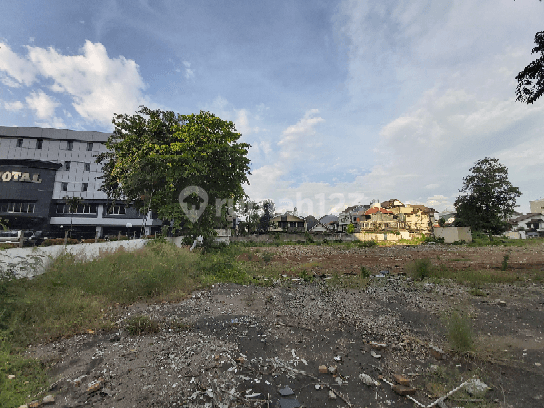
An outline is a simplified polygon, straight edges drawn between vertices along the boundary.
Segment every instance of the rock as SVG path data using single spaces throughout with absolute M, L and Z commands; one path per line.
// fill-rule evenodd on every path
M 363 383 L 369 386 L 376 385 L 378 385 L 378 382 L 372 379 L 373 378 L 368 375 L 363 373 L 359 375 L 359 379 L 361 379 Z
M 15 379 L 15 375 L 9 375 L 7 376 L 8 380 L 10 380 Z
M 245 361 L 246 360 L 242 357 L 240 357 L 235 360 L 241 365 L 243 365 Z
M 22 405 L 20 405 L 19 408 L 28 408 L 28 405 L 26 404 Z
M 53 404 L 55 403 L 55 399 L 53 395 L 46 395 L 42 400 L 42 404 L 44 405 Z
M 371 348 L 379 350 L 385 349 L 387 346 L 387 344 L 385 343 L 380 343 L 372 341 L 368 344 L 370 344 Z
M 336 395 L 331 389 L 329 392 L 329 399 L 334 400 L 336 399 Z
M 380 356 L 382 355 L 378 354 L 372 350 L 371 352 L 371 356 L 377 359 L 379 359 L 382 357 Z
M 103 380 L 104 379 L 100 378 L 99 379 L 92 382 L 88 385 L 87 391 L 88 393 L 92 393 L 97 391 L 101 389 Z
M 40 406 L 40 402 L 37 400 L 33 400 L 35 401 L 30 402 L 28 405 L 29 408 L 39 408 Z
M 336 366 L 331 366 L 328 368 L 328 372 L 333 375 L 337 374 L 337 366 L 335 365 Z
M 445 360 L 447 356 L 446 355 L 444 351 L 440 348 L 435 346 L 430 346 L 431 355 L 436 359 L 441 360 Z
M 288 386 L 287 385 L 284 389 L 280 389 L 279 391 L 282 396 L 286 396 L 293 395 L 294 393 L 294 391 Z
M 500 300 L 498 303 L 499 306 L 504 307 L 507 305 L 505 301 Z
M 319 373 L 323 374 L 327 374 L 328 370 L 326 366 L 324 365 L 320 365 L 319 368 Z
M 482 393 L 488 390 L 489 387 L 483 382 L 481 380 L 477 379 L 472 379 L 465 387 L 465 389 L 470 395 Z
M 411 386 L 410 385 L 410 380 L 401 375 L 397 374 L 393 375 L 393 377 L 397 383 L 407 387 Z
M 416 389 L 411 387 L 408 387 L 398 384 L 392 386 L 393 391 L 400 395 L 404 396 L 409 395 L 413 395 L 416 393 Z

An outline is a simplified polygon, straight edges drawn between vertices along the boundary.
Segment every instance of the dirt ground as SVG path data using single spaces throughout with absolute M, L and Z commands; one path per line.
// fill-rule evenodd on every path
M 512 273 L 521 274 L 544 269 L 544 246 L 517 248 L 492 247 L 472 248 L 457 246 L 430 246 L 344 249 L 322 246 L 289 246 L 256 248 L 242 258 L 249 262 L 266 252 L 271 252 L 275 263 L 285 267 L 285 277 L 270 287 L 261 287 L 221 284 L 177 304 L 133 305 L 125 310 L 116 333 L 92 333 L 29 348 L 28 354 L 50 362 L 55 383 L 50 392 L 55 396 L 55 407 L 311 407 L 414 407 L 418 404 L 392 391 L 395 374 L 403 375 L 415 390 L 414 399 L 426 407 L 468 379 L 478 378 L 488 386 L 486 391 L 456 392 L 435 407 L 544 407 L 544 286 L 542 282 L 529 282 L 516 285 L 485 285 L 485 296 L 472 296 L 470 288 L 451 282 L 442 284 L 414 281 L 402 275 L 407 263 L 417 258 L 430 258 L 434 264 L 447 264 L 456 268 L 499 269 L 505 253 L 509 255 L 509 267 Z M 453 309 L 469 313 L 478 345 L 478 353 L 464 355 L 449 351 L 444 320 Z M 336 289 L 330 285 L 332 273 L 359 273 L 362 265 L 374 273 L 389 271 L 384 277 L 373 277 L 364 289 Z M 161 321 L 161 330 L 154 334 L 131 336 L 123 328 L 125 319 L 135 315 L 145 315 Z M 305 265 L 317 278 L 307 283 L 290 272 L 297 266 Z M 442 348 L 444 354 L 433 352 L 432 347 Z M 319 373 L 321 364 L 327 367 L 327 373 Z

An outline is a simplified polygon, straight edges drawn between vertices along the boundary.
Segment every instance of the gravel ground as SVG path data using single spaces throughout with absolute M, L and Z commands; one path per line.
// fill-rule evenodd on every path
M 413 407 L 415 403 L 391 390 L 394 374 L 403 374 L 415 389 L 414 398 L 427 406 L 443 394 L 434 395 L 429 385 L 435 373 L 456 373 L 456 382 L 447 390 L 476 375 L 490 387 L 483 397 L 475 395 L 471 406 L 544 407 L 544 346 L 542 333 L 544 322 L 544 292 L 542 284 L 527 284 L 523 286 L 496 285 L 487 287 L 488 297 L 473 297 L 466 287 L 452 283 L 440 285 L 413 281 L 399 274 L 410 260 L 423 257 L 439 260 L 466 259 L 457 263 L 496 267 L 502 259 L 505 248 L 427 247 L 399 247 L 344 250 L 324 247 L 259 247 L 260 252 L 273 251 L 286 265 L 316 262 L 318 271 L 326 274 L 343 256 L 346 273 L 366 265 L 374 271 L 387 269 L 392 272 L 383 278 L 373 277 L 369 286 L 363 289 L 334 289 L 322 277 L 308 283 L 290 276 L 268 288 L 224 284 L 193 294 L 191 298 L 177 304 L 133 305 L 125 310 L 118 326 L 122 328 L 127 317 L 144 314 L 161 322 L 161 330 L 154 334 L 131 336 L 121 328 L 117 333 L 88 333 L 48 344 L 30 346 L 28 354 L 49 361 L 53 366 L 52 375 L 57 381 L 49 393 L 55 394 L 55 407 L 296 407 Z M 447 351 L 443 316 L 456 308 L 469 313 L 482 351 L 475 357 L 458 355 Z M 509 249 L 513 269 L 522 264 L 526 269 L 542 268 L 543 247 Z M 457 401 L 454 394 L 443 403 L 448 407 L 465 406 L 471 401 Z M 443 356 L 432 354 L 433 346 L 446 350 Z M 177 327 L 172 321 L 182 322 L 190 328 Z M 320 373 L 321 364 L 330 372 Z

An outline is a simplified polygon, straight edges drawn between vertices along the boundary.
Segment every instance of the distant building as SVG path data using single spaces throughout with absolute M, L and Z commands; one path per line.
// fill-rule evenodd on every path
M 160 229 L 161 221 L 153 218 L 151 213 L 143 214 L 137 210 L 121 203 L 112 204 L 105 193 L 100 191 L 102 171 L 101 166 L 95 163 L 96 156 L 107 150 L 105 144 L 110 134 L 90 131 L 78 131 L 31 127 L 0 127 L 0 217 L 8 220 L 8 226 L 13 229 L 26 229 L 46 231 L 50 235 L 64 236 L 64 232 L 72 223 L 75 236 L 86 237 L 103 236 L 107 234 L 140 234 L 143 226 L 147 235 Z M 79 197 L 82 201 L 72 215 L 65 202 L 65 197 Z
M 537 200 L 528 202 L 530 203 L 530 213 L 537 213 L 544 214 L 544 199 L 541 199 Z

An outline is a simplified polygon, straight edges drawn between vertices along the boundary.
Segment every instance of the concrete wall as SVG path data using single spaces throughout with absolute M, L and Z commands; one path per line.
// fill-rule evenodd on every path
M 505 236 L 510 239 L 526 239 L 525 231 L 508 231 L 510 232 L 505 232 L 504 235 Z
M 370 233 L 366 232 L 356 233 L 352 234 L 359 240 L 364 241 L 372 240 L 379 241 L 393 241 L 391 242 L 402 240 L 400 239 L 408 240 L 421 237 L 422 234 L 416 233 L 411 233 L 407 231 L 400 231 L 400 235 L 395 234 L 391 233 Z
M 434 236 L 437 238 L 443 237 L 445 243 L 452 243 L 458 241 L 472 242 L 472 238 L 471 231 L 470 227 L 434 227 Z
M 274 234 L 264 234 L 262 235 L 236 236 L 229 237 L 231 242 L 274 242 L 275 240 Z M 343 234 L 310 234 L 315 242 L 321 242 L 324 238 L 328 241 L 340 240 L 345 241 L 353 241 L 357 239 L 353 235 Z M 300 240 L 305 241 L 306 239 L 304 234 L 297 234 L 279 233 L 280 241 L 296 241 Z
M 148 240 L 138 239 L 136 240 L 117 241 L 98 243 L 89 243 L 73 245 L 58 245 L 46 247 L 20 248 L 15 248 L 0 250 L 0 270 L 13 270 L 18 277 L 31 277 L 43 273 L 55 258 L 65 253 L 69 253 L 87 260 L 91 260 L 97 257 L 102 253 L 107 252 L 112 252 L 121 247 L 128 251 L 138 249 L 143 247 Z

